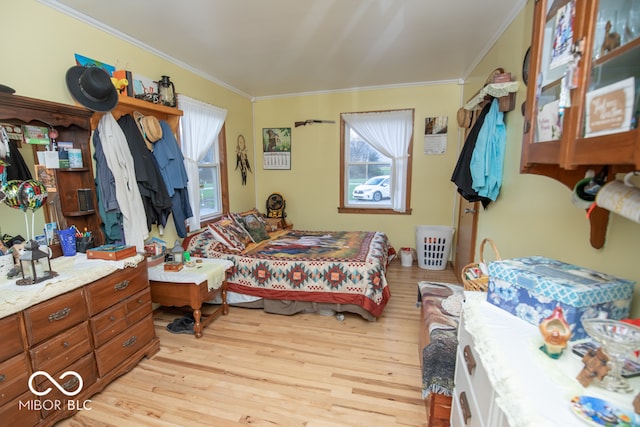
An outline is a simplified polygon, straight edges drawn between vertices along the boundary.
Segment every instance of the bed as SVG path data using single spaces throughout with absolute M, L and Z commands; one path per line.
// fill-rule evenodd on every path
M 370 321 L 376 320 L 382 313 L 390 297 L 385 271 L 393 251 L 384 233 L 368 231 L 320 231 L 280 230 L 269 232 L 260 239 L 253 236 L 250 241 L 243 240 L 239 245 L 236 236 L 220 236 L 234 228 L 233 222 L 227 218 L 184 238 L 183 247 L 195 257 L 228 259 L 235 264 L 228 276 L 228 303 L 232 305 L 261 308 L 266 312 L 289 315 L 301 312 L 317 312 L 321 314 L 355 313 Z
M 456 284 L 423 281 L 418 283 L 418 302 L 421 307 L 421 314 L 419 334 L 419 345 L 422 380 L 422 393 L 427 413 L 428 427 L 436 427 L 449 426 L 449 422 L 454 381 L 457 346 L 457 333 L 459 318 L 463 296 L 463 286 Z

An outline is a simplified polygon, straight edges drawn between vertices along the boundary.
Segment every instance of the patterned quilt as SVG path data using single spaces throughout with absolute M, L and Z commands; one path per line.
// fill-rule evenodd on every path
M 250 245 L 242 252 L 235 252 L 216 241 L 210 231 L 206 229 L 190 237 L 183 245 L 194 256 L 229 259 L 235 264 L 228 281 L 229 291 L 270 299 L 358 305 L 376 317 L 380 316 L 390 297 L 386 275 L 390 247 L 386 234 L 378 232 L 314 231 L 284 230 L 272 234 L 269 240 Z

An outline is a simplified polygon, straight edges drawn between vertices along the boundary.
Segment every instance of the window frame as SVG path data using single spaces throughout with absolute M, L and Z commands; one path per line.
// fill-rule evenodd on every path
M 405 110 L 411 109 L 412 113 L 414 126 L 414 132 L 412 133 L 408 148 L 408 154 L 410 161 L 407 162 L 406 177 L 405 175 L 406 185 L 406 192 L 405 196 L 406 208 L 405 212 L 395 212 L 391 206 L 383 208 L 379 207 L 370 207 L 364 206 L 358 207 L 346 206 L 345 201 L 346 196 L 345 190 L 348 176 L 347 169 L 348 165 L 346 156 L 347 152 L 348 143 L 345 133 L 347 127 L 341 113 L 340 116 L 340 189 L 340 199 L 338 209 L 338 213 L 373 214 L 378 214 L 409 215 L 412 213 L 411 202 L 412 175 L 413 141 L 413 135 L 415 132 L 415 109 L 406 108 L 398 110 Z M 395 111 L 397 110 L 381 110 L 379 111 L 353 112 L 349 114 L 370 113 L 377 113 Z
M 200 228 L 205 227 L 219 220 L 223 216 L 229 213 L 229 200 L 228 177 L 228 164 L 226 150 L 226 121 L 222 126 L 217 139 L 218 156 L 219 160 L 218 166 L 219 170 L 219 174 L 220 200 L 222 211 L 219 213 L 212 214 L 205 217 L 201 216 L 200 221 Z M 197 164 L 200 168 L 200 163 Z

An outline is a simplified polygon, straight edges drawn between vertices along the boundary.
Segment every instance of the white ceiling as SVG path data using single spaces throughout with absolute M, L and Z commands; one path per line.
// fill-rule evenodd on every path
M 293 94 L 464 80 L 524 5 L 525 0 L 184 0 L 40 0 L 46 4 L 134 43 L 223 86 L 249 97 L 267 97 Z

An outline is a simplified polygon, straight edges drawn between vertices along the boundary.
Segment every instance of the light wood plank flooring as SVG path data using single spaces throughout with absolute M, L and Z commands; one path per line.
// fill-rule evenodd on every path
M 160 308 L 155 313 L 156 332 L 161 342 L 161 350 L 150 359 L 143 360 L 139 365 L 92 398 L 91 410 L 78 413 L 57 426 L 239 426 L 243 425 L 328 427 L 361 426 L 426 426 L 425 408 L 422 401 L 418 349 L 419 309 L 416 305 L 418 280 L 427 280 L 460 283 L 451 269 L 436 271 L 402 266 L 397 258 L 390 265 L 388 276 L 392 296 L 382 316 L 375 323 L 347 313 L 343 321 L 317 314 L 299 314 L 292 316 L 266 314 L 262 310 L 231 307 L 229 315 L 219 318 L 206 328 L 202 338 L 196 340 L 193 335 L 178 335 L 167 332 L 165 326 L 178 315 L 174 311 Z

